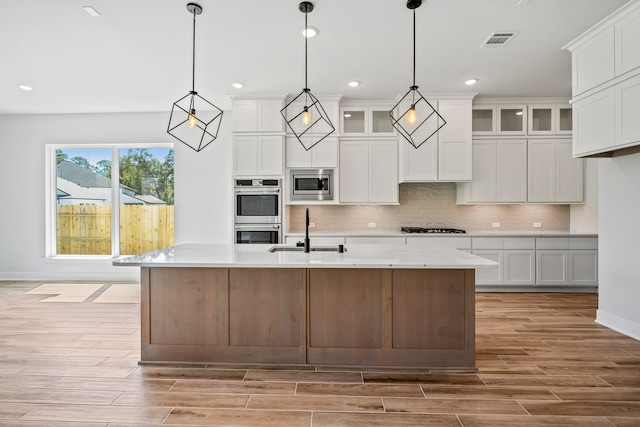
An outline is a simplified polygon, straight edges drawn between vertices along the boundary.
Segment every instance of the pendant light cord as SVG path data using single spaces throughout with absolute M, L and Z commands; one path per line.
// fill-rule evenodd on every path
M 196 19 L 196 12 L 194 8 L 193 15 L 193 27 L 192 48 L 192 92 L 195 92 L 195 49 Z
M 415 88 L 416 84 L 416 53 L 416 24 L 415 9 L 413 9 L 413 85 Z
M 308 14 L 309 13 L 305 12 L 305 38 L 304 36 L 305 42 L 305 88 L 308 88 L 307 75 L 307 51 L 308 33 L 308 27 L 307 20 Z

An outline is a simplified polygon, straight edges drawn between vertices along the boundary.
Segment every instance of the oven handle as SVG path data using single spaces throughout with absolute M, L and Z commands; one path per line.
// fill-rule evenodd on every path
M 281 226 L 279 225 L 235 225 L 235 229 L 240 230 L 279 230 Z
M 280 188 L 272 189 L 264 189 L 262 190 L 253 188 L 251 189 L 240 188 L 236 188 L 234 189 L 236 194 L 254 194 L 258 195 L 271 194 L 276 194 L 276 195 L 280 193 Z

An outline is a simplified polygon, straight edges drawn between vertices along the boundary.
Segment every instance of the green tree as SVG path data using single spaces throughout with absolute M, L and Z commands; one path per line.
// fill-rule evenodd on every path
M 157 187 L 158 193 L 158 197 L 173 206 L 174 202 L 174 151 L 172 148 L 165 157 L 164 161 L 161 165 L 158 178 L 159 178 Z
M 121 156 L 120 161 L 120 183 L 132 188 L 137 194 L 150 194 L 164 201 L 168 204 L 173 204 L 173 194 L 174 176 L 173 172 L 174 158 L 173 150 L 170 150 L 162 163 L 155 158 L 149 149 L 144 148 L 142 149 L 129 149 L 126 155 Z
M 94 168 L 89 162 L 86 158 L 80 156 L 76 156 L 72 158 L 71 157 L 70 161 L 81 166 L 91 170 L 95 169 Z
M 61 150 L 60 149 L 56 149 L 56 163 L 58 164 L 64 161 L 68 161 L 69 160 L 69 156 Z
M 112 165 L 110 160 L 101 160 L 96 163 L 96 164 L 94 168 L 95 172 L 99 174 L 108 178 L 111 178 L 111 169 Z

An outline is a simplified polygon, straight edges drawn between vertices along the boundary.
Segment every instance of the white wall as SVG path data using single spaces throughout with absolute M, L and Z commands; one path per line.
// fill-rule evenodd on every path
M 596 321 L 606 326 L 640 340 L 640 153 L 608 159 L 599 159 L 599 304 Z
M 117 143 L 132 144 L 175 143 L 175 243 L 193 242 L 232 242 L 231 176 L 231 118 L 228 112 L 224 116 L 219 138 L 198 154 L 166 133 L 168 113 L 71 114 L 59 115 L 0 115 L 0 181 L 2 185 L 0 195 L 0 280 L 138 280 L 138 267 L 113 267 L 110 260 L 51 260 L 45 258 L 45 144 Z
M 598 191 L 598 165 L 599 159 L 593 158 L 585 159 L 585 204 L 570 205 L 570 231 L 575 232 L 598 233 L 598 206 L 599 202 Z

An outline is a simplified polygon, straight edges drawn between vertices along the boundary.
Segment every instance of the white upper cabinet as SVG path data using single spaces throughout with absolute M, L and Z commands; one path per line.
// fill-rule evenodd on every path
M 233 141 L 234 153 L 234 176 L 251 176 L 255 177 L 264 176 L 279 176 L 283 174 L 283 136 L 235 136 Z
M 389 111 L 393 108 L 393 104 L 387 103 L 374 103 L 368 104 L 344 104 L 340 109 L 340 133 L 341 137 L 379 136 L 384 137 L 394 136 L 397 134 L 391 122 Z
M 339 120 L 338 116 L 339 110 L 339 97 L 319 97 L 320 104 L 331 124 L 331 126 L 324 120 L 319 121 L 312 126 L 310 130 L 307 130 L 306 125 L 302 123 L 302 118 L 294 119 L 290 124 L 297 134 L 307 131 L 308 135 L 314 135 L 325 134 L 331 131 L 333 125 L 333 131 L 337 134 L 339 126 Z M 305 105 L 304 99 L 299 99 L 287 105 L 287 111 L 291 110 L 296 114 L 302 111 Z M 294 134 L 289 126 L 285 125 L 285 132 L 288 134 Z M 320 118 L 314 116 L 315 112 L 312 112 L 311 121 L 313 123 Z
M 527 130 L 526 126 L 527 110 L 526 105 L 517 105 L 499 105 L 497 108 L 497 135 L 525 135 Z
M 254 132 L 258 133 L 267 132 L 284 132 L 284 122 L 280 111 L 283 107 L 283 99 L 234 99 L 232 104 L 233 112 L 233 132 Z
M 398 151 L 397 140 L 353 140 L 348 139 L 340 141 L 340 203 L 349 203 L 398 204 L 398 162 L 397 155 Z
M 572 134 L 572 107 L 567 103 L 565 104 L 532 104 L 528 106 L 528 135 L 534 135 Z
M 338 167 L 338 137 L 329 136 L 318 143 L 307 151 L 296 137 L 286 137 L 286 167 L 291 168 L 303 167 L 324 168 L 333 168 Z
M 485 136 L 504 136 L 508 137 L 530 135 L 559 135 L 572 133 L 572 109 L 568 102 L 561 99 L 555 100 L 551 98 L 550 103 L 531 103 L 513 104 L 505 103 L 506 100 L 500 100 L 495 104 L 477 104 L 473 106 L 472 133 L 474 137 Z
M 528 145 L 528 194 L 527 201 L 532 202 L 557 203 L 580 203 L 584 201 L 584 159 L 572 159 L 571 140 L 529 140 Z
M 433 181 L 450 182 L 469 181 L 472 177 L 472 148 L 471 137 L 472 117 L 471 98 L 467 99 L 446 99 L 429 101 L 438 111 L 446 123 L 439 131 L 424 142 L 417 149 L 402 137 L 399 138 L 401 154 L 401 178 L 403 182 L 418 182 Z M 434 132 L 440 122 L 433 120 L 421 126 L 415 134 L 417 140 L 426 138 Z M 409 105 L 403 105 L 399 107 L 407 109 Z
M 619 9 L 564 47 L 572 53 L 574 122 L 573 145 L 573 156 L 595 155 L 640 145 L 640 125 L 637 119 L 640 115 L 640 1 L 630 1 Z

